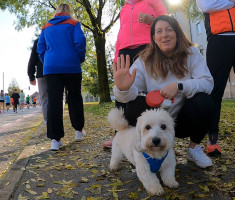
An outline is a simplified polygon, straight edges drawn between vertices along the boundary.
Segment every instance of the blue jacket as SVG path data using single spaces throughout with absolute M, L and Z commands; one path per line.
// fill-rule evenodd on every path
M 43 75 L 52 74 L 59 74 L 78 73 L 82 73 L 81 64 L 85 60 L 86 46 L 86 40 L 83 31 L 81 30 L 81 26 L 79 22 L 73 19 L 65 13 L 58 13 L 55 17 L 48 21 L 48 23 L 44 26 L 39 39 L 37 47 L 37 51 L 39 55 L 39 57 L 43 64 Z

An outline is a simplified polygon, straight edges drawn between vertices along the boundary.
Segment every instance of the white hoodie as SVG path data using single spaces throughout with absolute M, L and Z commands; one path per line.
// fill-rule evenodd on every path
M 197 2 L 198 7 L 203 11 L 201 12 L 207 13 L 211 13 L 213 12 L 225 10 L 231 8 L 235 6 L 234 0 L 196 0 Z
M 137 72 L 135 80 L 132 86 L 126 91 L 121 91 L 114 86 L 114 94 L 117 101 L 124 103 L 134 100 L 138 95 L 138 93 L 142 91 L 149 92 L 153 90 L 159 90 L 166 86 L 166 85 L 170 84 L 174 82 L 179 82 L 183 83 L 183 91 L 175 96 L 175 101 L 169 109 L 169 112 L 173 118 L 176 118 L 179 111 L 183 105 L 186 99 L 193 97 L 196 93 L 203 92 L 209 94 L 211 93 L 214 85 L 213 79 L 206 64 L 205 59 L 195 47 L 190 47 L 191 54 L 188 55 L 187 61 L 186 65 L 189 71 L 184 78 L 180 79 L 173 74 L 169 71 L 167 76 L 164 80 L 160 78 L 156 79 L 150 76 L 149 70 L 146 71 L 144 65 L 143 61 L 139 58 L 134 62 L 130 69 L 130 73 L 132 73 L 133 69 L 137 67 Z

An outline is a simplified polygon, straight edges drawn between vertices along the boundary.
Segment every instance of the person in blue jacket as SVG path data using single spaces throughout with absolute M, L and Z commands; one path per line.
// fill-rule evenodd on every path
M 64 88 L 66 88 L 68 92 L 68 104 L 71 123 L 75 131 L 75 140 L 82 140 L 85 134 L 83 129 L 84 125 L 84 114 L 83 101 L 81 93 L 82 72 L 81 63 L 85 61 L 86 45 L 86 40 L 80 23 L 72 17 L 72 12 L 70 6 L 67 4 L 60 4 L 55 12 L 55 16 L 45 24 L 40 35 L 37 47 L 37 50 L 39 57 L 43 64 L 43 74 L 45 77 L 47 85 L 48 97 L 47 126 L 47 137 L 51 139 L 51 150 L 59 150 L 63 145 L 61 138 L 64 137 L 63 116 L 63 98 Z

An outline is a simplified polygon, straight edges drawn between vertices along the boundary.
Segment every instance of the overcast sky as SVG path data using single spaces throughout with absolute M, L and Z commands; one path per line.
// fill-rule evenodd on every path
M 20 89 L 23 89 L 26 94 L 31 94 L 37 90 L 36 86 L 30 86 L 27 71 L 27 66 L 30 54 L 31 53 L 30 48 L 32 45 L 32 41 L 34 38 L 34 28 L 28 28 L 21 31 L 16 31 L 13 24 L 16 17 L 12 14 L 7 11 L 0 11 L 0 89 L 3 89 L 3 83 L 4 85 L 4 92 L 7 92 L 7 87 L 8 89 L 9 84 L 13 78 L 16 80 L 20 87 Z M 4 84 L 3 81 L 3 71 L 4 73 Z M 28 91 L 28 85 L 30 87 L 30 91 Z

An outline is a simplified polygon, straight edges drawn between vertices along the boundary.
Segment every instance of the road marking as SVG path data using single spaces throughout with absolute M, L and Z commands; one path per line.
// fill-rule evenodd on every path
M 18 124 L 16 123 L 18 123 L 25 120 L 26 119 L 30 117 L 39 112 L 42 112 L 39 110 L 37 110 L 32 113 L 28 114 L 17 120 L 13 122 L 5 124 L 6 125 L 2 125 L 2 128 L 0 128 L 0 133 L 6 131 L 7 130 L 14 125 L 14 126 Z

